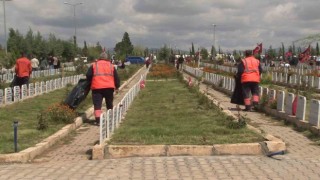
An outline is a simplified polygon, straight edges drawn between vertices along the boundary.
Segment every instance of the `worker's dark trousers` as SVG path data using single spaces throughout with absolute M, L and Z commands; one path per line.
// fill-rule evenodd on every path
M 104 89 L 100 89 L 92 90 L 92 97 L 94 108 L 94 113 L 96 122 L 100 122 L 100 116 L 102 112 L 102 104 L 103 98 L 105 99 L 107 110 L 109 109 L 113 109 L 113 97 L 114 89 L 112 88 L 106 88 Z

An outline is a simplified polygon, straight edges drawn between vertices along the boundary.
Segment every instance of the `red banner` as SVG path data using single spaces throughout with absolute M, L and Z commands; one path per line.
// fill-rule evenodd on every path
M 262 43 L 258 44 L 257 46 L 253 51 L 253 55 L 257 54 L 261 54 L 262 52 Z
M 303 52 L 299 54 L 299 61 L 301 62 L 305 62 L 309 60 L 311 53 L 311 49 L 310 44 L 307 49 Z

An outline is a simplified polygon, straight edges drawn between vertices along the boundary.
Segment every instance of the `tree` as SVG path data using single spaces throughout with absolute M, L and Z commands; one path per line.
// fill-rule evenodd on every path
M 123 36 L 122 41 L 117 43 L 114 49 L 115 53 L 116 52 L 118 56 L 127 56 L 132 54 L 133 52 L 134 47 L 131 42 L 130 39 L 129 35 L 126 31 Z
M 319 53 L 320 49 L 319 51 L 319 45 L 317 41 L 316 46 L 316 55 L 319 56 L 320 52 Z
M 216 50 L 214 46 L 212 44 L 211 51 L 212 60 L 214 60 L 214 59 L 216 55 Z
M 88 49 L 86 41 L 84 41 L 84 46 L 82 50 L 82 52 L 83 56 L 88 57 Z
M 191 56 L 195 55 L 195 51 L 193 42 L 192 41 L 191 54 L 190 53 Z
M 205 48 L 201 48 L 200 53 L 202 57 L 202 59 L 207 59 L 209 54 L 208 53 L 207 49 Z
M 165 60 L 166 63 L 169 63 L 170 51 L 166 44 L 165 43 L 164 47 L 160 48 L 159 53 L 159 59 L 161 60 Z

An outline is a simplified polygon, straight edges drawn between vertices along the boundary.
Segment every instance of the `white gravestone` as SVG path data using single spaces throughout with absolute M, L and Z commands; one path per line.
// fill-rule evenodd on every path
M 12 103 L 13 97 L 13 93 L 12 88 L 5 88 L 5 104 L 9 104 Z
M 291 115 L 292 115 L 292 104 L 294 100 L 295 96 L 293 93 L 288 93 L 285 99 L 285 110 L 286 114 Z
M 30 84 L 29 85 L 29 90 L 28 88 L 29 92 L 28 95 L 29 93 L 29 97 L 31 97 L 35 95 L 35 93 L 34 84 L 32 83 Z
M 268 94 L 268 100 L 274 100 L 276 97 L 276 90 L 271 89 Z
M 285 111 L 284 110 L 284 107 L 285 93 L 284 91 L 278 91 L 277 98 L 277 110 L 281 112 Z
M 4 102 L 4 93 L 2 89 L 0 89 L 0 104 L 1 106 Z
M 315 99 L 312 99 L 311 101 L 310 108 L 309 123 L 314 126 L 319 127 L 320 123 L 319 124 L 320 118 L 320 101 Z
M 107 117 L 106 113 L 102 113 L 100 116 L 100 144 L 103 144 L 105 139 L 107 136 Z
M 20 99 L 20 87 L 18 86 L 14 86 L 13 91 L 14 89 L 13 94 L 13 100 L 14 102 L 18 102 Z M 23 85 L 22 88 L 21 93 L 23 93 Z
M 306 97 L 302 96 L 298 96 L 297 107 L 296 117 L 298 120 L 305 121 L 305 117 L 306 105 Z

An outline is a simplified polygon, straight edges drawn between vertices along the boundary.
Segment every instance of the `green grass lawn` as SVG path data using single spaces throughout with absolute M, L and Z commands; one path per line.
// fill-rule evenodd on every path
M 177 80 L 171 80 L 169 81 L 147 81 L 145 87 L 136 98 L 129 109 L 123 122 L 118 130 L 116 130 L 109 143 L 112 144 L 144 144 L 148 145 L 155 144 L 184 144 L 205 145 L 234 143 L 243 143 L 264 141 L 263 137 L 246 128 L 240 128 L 236 129 L 228 127 L 231 120 L 217 108 L 204 99 L 205 97 L 194 91 L 189 90 L 186 85 Z
M 49 122 L 49 129 L 42 131 L 37 129 L 38 121 L 38 117 L 41 111 L 54 104 L 64 101 L 64 100 L 73 87 L 74 86 L 69 86 L 69 87 L 57 90 L 25 100 L 20 102 L 5 106 L 0 108 L 0 154 L 6 153 L 10 153 L 14 152 L 13 135 L 13 121 L 19 121 L 18 132 L 18 150 L 20 151 L 35 145 L 56 132 L 66 125 L 62 123 L 57 123 Z M 142 67 L 138 65 L 131 65 L 126 67 L 126 69 L 122 69 L 118 71 L 120 78 L 122 82 L 121 83 L 131 76 Z M 87 98 L 80 105 L 76 110 L 80 114 L 84 112 L 87 109 L 92 106 L 91 94 L 88 94 Z

